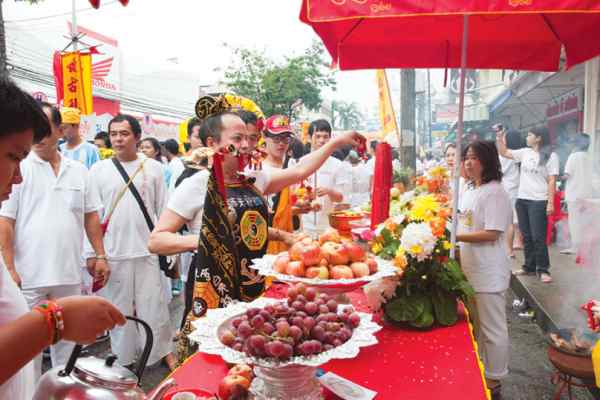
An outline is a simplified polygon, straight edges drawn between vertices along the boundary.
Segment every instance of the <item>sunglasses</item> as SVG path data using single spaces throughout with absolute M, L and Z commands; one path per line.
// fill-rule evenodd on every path
M 279 144 L 290 144 L 292 139 L 291 136 L 280 136 L 270 135 L 266 135 L 267 138 L 271 139 L 274 143 Z

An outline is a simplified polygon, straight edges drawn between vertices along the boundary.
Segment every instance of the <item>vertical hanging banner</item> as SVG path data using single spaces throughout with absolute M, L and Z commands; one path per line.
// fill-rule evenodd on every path
M 63 106 L 76 108 L 80 110 L 83 115 L 90 115 L 93 111 L 92 82 L 92 69 L 91 54 L 87 53 L 73 52 L 69 53 L 65 53 L 61 55 L 63 78 Z
M 379 100 L 379 112 L 382 129 L 381 134 L 381 139 L 384 139 L 389 134 L 394 132 L 399 135 L 399 132 L 395 114 L 391 100 L 391 97 L 386 72 L 383 68 L 376 70 L 376 76 L 378 88 Z

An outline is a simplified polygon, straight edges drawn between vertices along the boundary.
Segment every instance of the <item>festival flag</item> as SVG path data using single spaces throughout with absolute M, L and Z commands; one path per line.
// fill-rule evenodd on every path
M 382 128 L 381 135 L 381 139 L 383 139 L 390 133 L 395 132 L 399 137 L 399 132 L 395 114 L 391 100 L 391 97 L 386 72 L 384 69 L 377 69 L 376 74 L 379 97 L 379 108 L 380 120 Z
M 63 78 L 63 106 L 76 108 L 80 110 L 83 115 L 90 115 L 93 111 L 92 82 L 92 65 L 91 54 L 87 53 L 73 52 L 62 54 L 61 58 Z

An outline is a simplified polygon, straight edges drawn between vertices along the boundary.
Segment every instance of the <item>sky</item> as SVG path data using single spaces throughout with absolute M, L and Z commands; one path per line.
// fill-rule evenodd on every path
M 197 73 L 206 84 L 214 84 L 219 80 L 232 59 L 231 47 L 242 47 L 264 50 L 268 56 L 276 59 L 300 53 L 318 38 L 311 28 L 298 20 L 301 0 L 260 0 L 256 1 L 238 0 L 131 0 L 128 6 L 124 7 L 115 0 L 102 0 L 100 10 L 91 10 L 87 0 L 76 0 L 78 9 L 83 10 L 77 13 L 78 24 L 117 39 L 123 53 L 125 66 L 128 73 L 141 74 L 163 69 L 171 69 Z M 13 0 L 5 0 L 4 5 L 4 17 L 8 24 L 17 23 L 41 39 L 67 34 L 66 21 L 70 19 L 72 0 L 46 0 L 41 4 L 33 5 Z M 326 96 L 335 99 L 358 103 L 361 108 L 375 109 L 377 102 L 377 91 L 374 71 L 337 72 L 337 92 Z M 177 64 L 173 63 L 168 59 L 177 59 Z

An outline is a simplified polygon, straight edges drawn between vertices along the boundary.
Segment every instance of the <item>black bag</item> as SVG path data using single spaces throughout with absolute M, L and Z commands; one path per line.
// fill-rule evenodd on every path
M 176 266 L 176 257 L 158 256 L 160 268 L 167 277 L 173 279 L 178 278 L 178 272 Z M 143 214 L 151 233 L 154 229 L 154 224 L 141 197 L 134 184 L 132 180 L 128 186 L 132 194 L 136 200 Z M 115 157 L 111 159 L 127 185 L 130 181 L 130 178 L 120 162 Z

